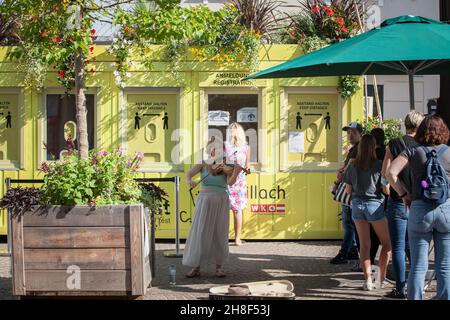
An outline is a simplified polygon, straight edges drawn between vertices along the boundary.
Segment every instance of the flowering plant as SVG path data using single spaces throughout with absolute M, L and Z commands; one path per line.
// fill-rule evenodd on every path
M 344 98 L 345 99 L 350 97 L 354 95 L 361 87 L 358 77 L 350 76 L 342 76 L 344 77 L 340 77 L 339 86 L 340 93 L 343 99 Z
M 299 3 L 302 14 L 290 17 L 291 22 L 287 29 L 287 33 L 291 43 L 297 43 L 301 45 L 308 37 L 317 37 L 329 44 L 338 42 L 351 37 L 357 34 L 361 31 L 360 21 L 364 15 L 362 4 L 361 0 L 357 1 L 343 0 L 332 0 L 328 5 L 324 0 L 303 1 Z M 358 10 L 354 9 L 358 6 Z
M 394 138 L 401 137 L 403 134 L 401 130 L 401 126 L 402 120 L 393 118 L 385 119 L 380 122 L 378 117 L 368 117 L 363 121 L 356 120 L 359 123 L 363 123 L 363 134 L 369 134 L 373 128 L 383 128 L 385 135 L 385 144 L 387 144 L 390 140 Z
M 18 46 L 8 53 L 8 57 L 14 59 L 19 59 L 19 70 L 25 73 L 25 77 L 24 81 L 26 86 L 39 90 L 43 87 L 47 72 L 50 68 L 56 73 L 59 84 L 63 86 L 68 93 L 75 85 L 75 58 L 82 52 L 84 61 L 82 71 L 84 75 L 96 72 L 90 63 L 96 61 L 96 56 L 94 56 L 94 41 L 97 39 L 96 30 L 90 27 L 90 22 L 84 21 L 82 27 L 78 29 L 60 28 L 51 25 L 41 26 L 34 26 L 30 32 L 28 41 L 21 46 Z M 53 18 L 57 20 L 65 19 L 69 19 L 66 4 L 56 5 L 52 12 Z
M 261 35 L 247 28 L 239 22 L 240 15 L 235 6 L 231 4 L 226 5 L 218 11 L 214 11 L 203 5 L 188 8 L 184 8 L 177 5 L 168 6 L 162 1 L 156 1 L 160 7 L 154 10 L 149 10 L 145 8 L 138 8 L 133 15 L 123 9 L 118 9 L 115 14 L 114 23 L 119 31 L 117 39 L 110 45 L 109 52 L 116 57 L 116 70 L 114 74 L 117 86 L 123 87 L 128 76 L 127 71 L 132 64 L 131 57 L 133 49 L 142 59 L 142 64 L 150 70 L 153 65 L 153 61 L 158 59 L 170 62 L 172 75 L 177 79 L 181 68 L 181 62 L 186 55 L 188 47 L 192 48 L 198 59 L 203 60 L 215 60 L 222 63 L 231 62 L 240 62 L 246 67 L 252 70 L 256 70 L 258 59 L 258 51 L 261 40 Z M 155 52 L 151 45 L 163 45 L 162 51 Z M 180 1 L 171 1 L 175 4 Z
M 41 164 L 41 169 L 45 174 L 42 190 L 43 196 L 43 202 L 47 204 L 74 205 L 90 204 L 91 205 L 124 204 L 138 203 L 141 199 L 141 190 L 138 184 L 134 179 L 135 174 L 143 157 L 142 153 L 137 153 L 132 159 L 127 156 L 124 149 L 120 148 L 112 152 L 103 151 L 97 152 L 90 152 L 88 159 L 79 159 L 76 150 L 70 149 L 62 155 L 61 159 L 54 162 Z
M 365 14 L 362 0 L 332 0 L 328 3 L 323 0 L 307 1 L 299 2 L 299 6 L 301 14 L 294 16 L 289 16 L 290 22 L 285 31 L 285 34 L 281 36 L 284 42 L 299 44 L 302 48 L 304 53 L 309 53 L 323 48 L 331 44 L 336 43 L 356 35 L 361 31 L 361 22 Z M 360 88 L 359 81 L 357 77 L 346 76 L 341 78 L 339 84 L 341 95 L 344 99 L 351 97 Z

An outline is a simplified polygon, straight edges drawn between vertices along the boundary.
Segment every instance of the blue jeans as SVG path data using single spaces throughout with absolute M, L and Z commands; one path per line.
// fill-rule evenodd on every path
M 396 289 L 401 292 L 405 292 L 406 280 L 405 274 L 406 272 L 406 263 L 405 259 L 407 255 L 409 260 L 410 260 L 409 246 L 407 233 L 408 213 L 402 200 L 394 200 L 389 197 L 387 208 L 387 216 L 392 249 L 392 257 L 393 269 L 396 281 Z
M 441 205 L 425 202 L 421 200 L 414 200 L 411 205 L 408 223 L 408 230 L 409 242 L 411 253 L 411 268 L 408 280 L 408 286 L 407 293 L 408 299 L 414 300 L 418 300 L 423 298 L 422 294 L 425 280 L 425 276 L 428 269 L 428 253 L 430 242 L 433 238 L 434 244 L 435 266 L 437 281 L 436 299 L 450 300 L 450 200 Z
M 344 231 L 344 238 L 342 243 L 340 252 L 347 257 L 348 253 L 352 251 L 357 251 L 356 236 L 356 229 L 354 224 L 352 218 L 351 208 L 348 206 L 342 205 L 342 220 Z

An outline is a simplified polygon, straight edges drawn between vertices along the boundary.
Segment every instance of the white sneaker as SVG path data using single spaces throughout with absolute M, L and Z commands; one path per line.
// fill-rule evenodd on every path
M 366 291 L 371 291 L 375 289 L 375 287 L 371 280 L 366 280 L 363 285 L 363 290 Z
M 384 289 L 393 285 L 388 281 L 386 280 L 382 281 L 381 283 L 377 283 L 377 287 L 381 289 Z

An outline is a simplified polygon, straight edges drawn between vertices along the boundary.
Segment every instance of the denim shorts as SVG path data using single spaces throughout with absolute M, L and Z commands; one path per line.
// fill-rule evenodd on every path
M 352 220 L 364 220 L 369 222 L 373 222 L 381 220 L 385 218 L 384 205 L 383 203 L 379 201 L 362 199 L 356 198 L 352 198 Z

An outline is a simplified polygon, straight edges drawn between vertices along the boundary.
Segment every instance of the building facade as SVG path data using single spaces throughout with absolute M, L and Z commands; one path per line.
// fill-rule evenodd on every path
M 338 81 L 337 77 L 241 81 L 247 73 L 237 65 L 224 65 L 211 61 L 200 62 L 193 53 L 182 65 L 178 78 L 171 75 L 169 63 L 157 60 L 151 72 L 140 66 L 138 57 L 123 90 L 115 85 L 112 64 L 113 58 L 107 54 L 105 46 L 96 46 L 94 53 L 98 60 L 94 63 L 96 72 L 87 79 L 87 115 L 90 147 L 97 150 L 111 150 L 124 146 L 132 157 L 136 151 L 144 152 L 144 161 L 139 176 L 151 178 L 181 176 L 181 184 L 179 205 L 181 237 L 186 237 L 195 208 L 189 195 L 189 186 L 184 182 L 186 172 L 202 159 L 202 150 L 212 135 L 223 139 L 226 126 L 235 120 L 245 128 L 251 148 L 251 174 L 247 176 L 249 201 L 248 208 L 244 211 L 243 238 L 252 239 L 335 239 L 342 235 L 338 204 L 332 198 L 329 188 L 335 179 L 335 172 L 342 164 L 346 149 L 345 133 L 341 128 L 351 120 L 363 117 L 363 96 L 360 90 L 351 99 L 343 100 L 338 93 Z M 40 93 L 22 87 L 22 74 L 18 73 L 15 64 L 4 59 L 8 48 L 2 47 L 0 53 L 0 195 L 5 192 L 5 179 L 42 179 L 41 164 L 59 157 L 64 148 L 67 135 L 76 136 L 75 104 L 73 95 L 65 96 L 64 89 L 58 86 L 56 71 L 49 72 L 45 87 Z M 175 230 L 175 197 L 172 184 L 160 183 L 170 196 L 156 215 L 157 238 L 173 238 Z M 296 45 L 275 45 L 260 51 L 260 68 L 264 69 L 291 59 L 301 54 Z M 0 233 L 6 233 L 6 214 L 0 218 Z

